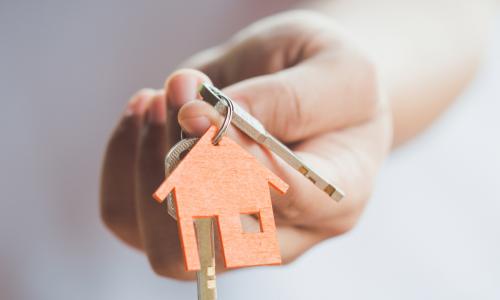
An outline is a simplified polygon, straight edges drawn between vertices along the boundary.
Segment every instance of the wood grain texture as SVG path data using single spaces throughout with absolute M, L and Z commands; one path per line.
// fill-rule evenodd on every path
M 209 217 L 215 217 L 222 247 L 224 261 L 226 268 L 233 268 L 249 266 L 277 264 L 281 263 L 280 249 L 278 244 L 269 188 L 271 186 L 281 193 L 285 193 L 288 188 L 287 184 L 266 168 L 255 158 L 228 137 L 223 137 L 218 145 L 212 145 L 211 140 L 217 129 L 212 126 L 191 150 L 170 175 L 159 187 L 153 196 L 158 201 L 163 201 L 169 193 L 173 191 L 176 207 L 180 238 L 184 253 L 186 270 L 195 271 L 200 269 L 198 250 L 193 222 L 194 218 Z M 252 214 L 258 214 L 261 224 L 262 232 L 244 233 L 240 221 L 240 214 Z

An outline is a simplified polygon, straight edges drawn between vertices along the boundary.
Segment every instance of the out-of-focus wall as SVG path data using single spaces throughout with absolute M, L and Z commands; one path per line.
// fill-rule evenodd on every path
M 122 245 L 102 225 L 98 216 L 97 192 L 100 163 L 106 140 L 129 96 L 141 87 L 160 87 L 164 79 L 184 58 L 201 49 L 217 44 L 251 21 L 289 6 L 282 1 L 228 0 L 200 1 L 1 1 L 0 6 L 0 183 L 2 194 L 0 202 L 0 299 L 195 299 L 194 283 L 182 283 L 156 277 L 141 254 Z M 457 103 L 432 130 L 393 155 L 382 172 L 377 192 L 356 230 L 347 236 L 321 244 L 290 266 L 278 268 L 258 268 L 233 272 L 219 277 L 220 299 L 346 299 L 500 299 L 500 191 L 500 142 L 499 136 L 500 87 L 500 22 L 497 22 L 494 42 L 478 78 Z

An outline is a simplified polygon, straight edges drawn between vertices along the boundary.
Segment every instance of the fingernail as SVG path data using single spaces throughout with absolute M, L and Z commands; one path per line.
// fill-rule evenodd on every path
M 211 124 L 208 118 L 207 118 L 203 116 L 199 116 L 197 117 L 187 118 L 180 120 L 181 125 L 183 129 L 184 130 L 188 133 L 194 135 L 201 135 L 209 128 Z
M 169 103 L 173 109 L 178 110 L 183 105 L 189 101 L 197 98 L 198 88 L 198 84 L 197 79 L 191 76 L 184 76 L 182 83 L 179 79 L 172 82 L 170 93 L 171 103 Z
M 124 112 L 124 117 L 129 117 L 133 115 L 139 115 L 143 113 L 146 108 L 146 101 L 148 97 L 144 94 L 133 97 L 133 98 L 129 101 Z
M 155 124 L 164 124 L 166 121 L 166 111 L 165 98 L 163 94 L 157 94 L 153 99 L 148 111 L 148 117 L 147 121 L 150 123 Z
M 129 101 L 124 112 L 124 116 L 127 117 L 129 117 L 133 115 L 138 114 L 138 105 L 139 103 L 142 99 L 142 97 L 135 97 Z

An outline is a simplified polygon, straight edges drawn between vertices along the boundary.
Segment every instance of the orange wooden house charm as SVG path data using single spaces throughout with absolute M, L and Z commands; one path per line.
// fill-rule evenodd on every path
M 180 238 L 184 254 L 186 270 L 191 271 L 199 270 L 200 266 L 197 243 L 193 219 L 203 217 L 215 217 L 221 243 L 224 261 L 227 268 L 261 265 L 281 264 L 281 258 L 272 208 L 269 186 L 284 194 L 288 188 L 287 184 L 266 168 L 254 157 L 229 138 L 224 136 L 217 146 L 212 144 L 212 139 L 217 129 L 212 126 L 200 139 L 152 196 L 161 203 L 171 191 L 173 193 L 177 216 Z M 243 232 L 240 218 L 240 214 L 256 214 L 260 222 L 260 232 Z

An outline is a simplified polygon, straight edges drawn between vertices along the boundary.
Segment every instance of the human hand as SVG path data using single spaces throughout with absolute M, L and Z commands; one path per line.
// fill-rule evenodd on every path
M 164 90 L 142 90 L 132 98 L 123 117 L 109 142 L 103 167 L 101 186 L 101 210 L 104 221 L 115 234 L 127 243 L 146 252 L 153 269 L 160 275 L 181 279 L 192 278 L 192 274 L 183 271 L 182 256 L 175 222 L 150 196 L 164 178 L 163 160 L 166 152 L 179 138 L 178 120 L 184 131 L 192 135 L 202 135 L 211 124 L 219 124 L 221 118 L 209 104 L 197 100 L 197 88 L 202 82 L 210 80 L 262 122 L 268 131 L 286 144 L 309 165 L 345 192 L 346 196 L 340 203 L 336 203 L 296 171 L 258 145 L 236 129 L 229 130 L 228 135 L 258 158 L 266 166 L 291 186 L 285 196 L 273 195 L 273 204 L 283 262 L 289 262 L 320 241 L 346 232 L 354 226 L 371 194 L 376 174 L 390 146 L 392 130 L 389 111 L 378 80 L 375 66 L 332 21 L 317 14 L 302 12 L 291 12 L 264 19 L 243 30 L 227 43 L 197 55 L 187 62 L 186 66 L 203 71 L 185 70 L 177 71 L 168 78 Z

